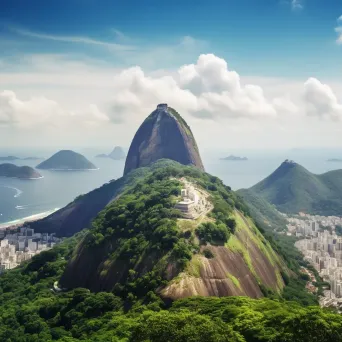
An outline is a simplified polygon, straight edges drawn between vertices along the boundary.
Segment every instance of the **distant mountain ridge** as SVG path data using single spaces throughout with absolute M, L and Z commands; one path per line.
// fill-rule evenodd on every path
M 249 159 L 246 157 L 242 157 L 231 155 L 229 156 L 224 158 L 220 158 L 220 160 L 233 161 L 246 161 Z
M 248 191 L 257 195 L 272 204 L 276 206 L 279 211 L 286 213 L 293 213 L 304 212 L 322 215 L 342 215 L 342 170 L 336 170 L 318 175 L 312 173 L 300 165 L 290 160 L 286 160 L 269 176 L 260 182 L 248 189 Z
M 95 170 L 98 168 L 88 160 L 82 155 L 73 151 L 69 150 L 61 150 L 53 155 L 48 159 L 44 161 L 37 166 L 38 169 L 61 170 Z
M 37 179 L 42 178 L 41 174 L 31 167 L 27 166 L 17 166 L 13 164 L 7 163 L 3 163 L 5 164 L 0 164 L 0 176 L 24 179 Z
M 109 158 L 115 160 L 124 160 L 126 156 L 126 155 L 122 147 L 120 146 L 115 146 L 111 153 L 107 154 L 99 154 L 95 157 L 98 158 Z
M 30 157 L 20 158 L 16 156 L 0 156 L 0 161 L 7 161 L 24 160 L 40 160 L 45 158 L 34 157 Z

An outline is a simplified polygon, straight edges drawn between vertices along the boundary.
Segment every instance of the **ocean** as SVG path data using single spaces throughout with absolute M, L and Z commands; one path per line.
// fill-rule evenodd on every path
M 36 180 L 23 180 L 12 178 L 0 177 L 0 224 L 47 212 L 64 206 L 75 199 L 78 195 L 86 193 L 113 179 L 121 178 L 124 167 L 124 161 L 115 161 L 110 159 L 96 158 L 93 157 L 102 151 L 75 150 L 82 153 L 99 168 L 99 170 L 89 171 L 56 171 L 38 170 L 44 178 Z M 326 162 L 328 158 L 341 157 L 335 154 L 319 153 L 311 153 L 300 151 L 267 152 L 243 151 L 233 152 L 236 155 L 249 157 L 249 161 L 225 161 L 219 159 L 230 154 L 214 151 L 206 151 L 201 155 L 207 172 L 220 178 L 233 189 L 248 188 L 269 175 L 286 159 L 292 159 L 305 167 L 312 172 L 321 173 L 336 169 L 342 168 L 342 163 Z M 18 153 L 1 151 L 0 155 L 37 156 L 32 152 Z M 13 163 L 17 165 L 27 165 L 35 167 L 40 161 L 29 161 L 18 160 Z M 48 157 L 52 154 L 45 153 L 44 157 Z

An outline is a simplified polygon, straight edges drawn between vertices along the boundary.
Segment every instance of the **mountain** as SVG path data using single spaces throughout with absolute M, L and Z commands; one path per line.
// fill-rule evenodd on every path
M 204 171 L 204 169 L 196 142 L 190 128 L 181 116 L 173 109 L 165 104 L 160 104 L 145 120 L 139 128 L 135 135 L 128 152 L 125 165 L 124 175 L 137 168 L 150 165 L 157 160 L 165 158 L 177 161 L 182 164 L 187 165 L 192 165 Z
M 279 294 L 284 286 L 282 274 L 286 273 L 286 267 L 269 243 L 257 229 L 250 217 L 244 213 L 245 208 L 236 195 L 218 179 L 190 166 L 185 166 L 175 162 L 161 160 L 145 170 L 135 181 L 135 185 L 130 185 L 96 217 L 88 233 L 75 250 L 60 281 L 60 286 L 67 289 L 82 287 L 95 291 L 113 291 L 122 295 L 131 292 L 136 295 L 146 295 L 149 290 L 155 291 L 164 298 L 176 299 L 195 295 L 214 296 L 245 295 L 256 298 L 262 297 L 266 288 Z M 184 185 L 185 179 L 194 185 L 202 198 L 207 200 L 206 209 L 198 218 L 191 220 L 183 220 L 175 206 L 180 197 L 180 190 Z
M 341 215 L 342 211 L 342 170 L 337 170 L 318 175 L 312 173 L 300 165 L 292 161 L 286 160 L 269 176 L 249 189 L 249 191 L 259 196 L 275 206 L 280 212 L 289 213 L 293 213 L 304 212 L 326 216 L 331 215 Z
M 27 166 L 20 166 L 20 167 L 13 164 L 7 163 L 3 164 L 0 164 L 0 176 L 4 177 L 8 177 L 24 179 L 38 179 L 43 177 L 36 171 L 36 170 L 31 167 Z
M 246 161 L 249 159 L 246 157 L 242 157 L 231 155 L 230 156 L 223 158 L 219 159 L 221 160 L 234 161 Z
M 113 150 L 108 156 L 110 158 L 116 160 L 120 160 L 125 159 L 126 155 L 122 147 L 118 146 L 116 146 Z
M 94 170 L 98 168 L 93 164 L 82 155 L 73 151 L 69 150 L 61 150 L 53 155 L 48 159 L 44 161 L 37 166 L 38 169 L 63 170 Z
M 54 233 L 58 236 L 63 237 L 69 237 L 82 230 L 89 227 L 92 221 L 98 214 L 102 210 L 112 201 L 117 198 L 126 187 L 134 185 L 140 178 L 143 175 L 147 172 L 147 168 L 140 168 L 142 169 L 135 170 L 129 174 L 116 180 L 113 180 L 94 190 L 86 194 L 78 196 L 75 200 L 47 217 L 29 224 L 36 231 L 42 233 Z
M 110 158 L 114 160 L 121 160 L 125 159 L 126 155 L 122 147 L 118 146 L 116 146 L 112 151 L 112 152 L 107 155 L 108 154 L 100 154 L 96 155 L 96 158 Z
M 329 162 L 342 162 L 342 158 L 333 158 L 331 159 L 326 160 Z

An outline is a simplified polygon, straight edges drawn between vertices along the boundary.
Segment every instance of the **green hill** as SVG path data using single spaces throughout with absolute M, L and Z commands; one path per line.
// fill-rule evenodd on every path
M 238 197 L 218 179 L 190 166 L 183 166 L 176 162 L 169 161 L 165 168 L 165 161 L 158 161 L 140 181 L 120 194 L 119 198 L 107 206 L 94 221 L 88 235 L 84 238 L 75 251 L 60 281 L 62 288 L 86 287 L 94 291 L 110 291 L 125 296 L 130 294 L 138 298 L 145 295 L 150 291 L 155 291 L 163 297 L 174 299 L 197 295 L 210 296 L 247 295 L 251 297 L 262 297 L 268 290 L 279 294 L 284 286 L 282 275 L 288 272 L 282 260 L 274 251 L 269 243 L 258 230 L 251 219 L 247 216 L 245 207 Z M 179 199 L 183 178 L 192 183 L 202 191 L 206 192 L 213 207 L 212 212 L 206 213 L 194 220 L 181 219 L 179 211 L 173 208 Z
M 286 213 L 293 213 L 304 212 L 326 216 L 331 215 L 341 215 L 342 209 L 342 170 L 337 170 L 318 175 L 312 173 L 300 165 L 291 161 L 286 161 L 269 176 L 249 189 L 249 191 L 257 195 L 275 206 L 280 211 Z
M 7 163 L 3 163 L 5 164 L 0 164 L 0 176 L 3 177 L 7 177 L 25 179 L 38 179 L 43 177 L 36 171 L 36 170 L 31 167 L 27 166 L 18 166 L 13 164 Z
M 286 302 L 284 298 L 294 299 L 304 289 L 304 285 L 289 296 L 288 286 L 284 287 L 284 283 L 289 283 L 289 272 L 280 257 L 256 227 L 243 203 L 234 192 L 217 178 L 192 167 L 182 166 L 175 162 L 161 160 L 150 167 L 139 169 L 141 173 L 123 187 L 118 197 L 97 216 L 89 230 L 84 230 L 51 249 L 42 253 L 15 269 L 6 271 L 0 278 L 0 340 L 8 342 L 18 341 L 101 342 L 109 341 L 144 342 L 176 341 L 183 342 L 207 341 L 212 342 L 231 341 L 235 342 L 256 341 L 314 341 L 318 342 L 338 341 L 342 333 L 342 316 L 322 310 L 318 306 L 304 307 L 294 302 Z M 178 198 L 184 178 L 206 193 L 213 206 L 212 211 L 192 221 L 181 219 L 174 205 Z M 307 304 L 314 304 L 314 295 L 307 294 Z M 242 296 L 246 294 L 253 297 L 270 296 L 256 300 Z M 69 287 L 60 292 L 56 290 L 56 281 L 60 287 Z M 241 297 L 225 297 L 232 295 Z

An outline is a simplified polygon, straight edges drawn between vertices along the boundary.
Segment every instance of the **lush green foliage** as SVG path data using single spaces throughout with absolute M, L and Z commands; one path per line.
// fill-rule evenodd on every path
M 115 293 L 126 298 L 139 298 L 154 290 L 165 283 L 167 275 L 166 269 L 167 265 L 172 265 L 178 273 L 183 269 L 194 254 L 198 252 L 199 248 L 195 234 L 199 237 L 202 243 L 223 244 L 228 240 L 230 233 L 235 231 L 236 221 L 231 217 L 235 207 L 243 211 L 247 210 L 241 201 L 230 188 L 223 185 L 222 181 L 192 167 L 187 167 L 171 161 L 166 166 L 153 169 L 133 186 L 121 194 L 119 198 L 104 209 L 94 221 L 89 234 L 75 255 L 75 259 L 79 260 L 94 256 L 98 261 L 93 266 L 76 264 L 85 275 L 95 270 L 90 267 L 96 267 L 100 264 L 111 265 L 105 270 L 104 277 L 111 276 L 111 270 L 120 267 L 123 275 L 117 280 L 111 282 L 115 288 L 104 285 L 107 290 L 115 290 Z M 214 208 L 212 214 L 212 222 L 201 225 L 195 232 L 190 230 L 184 231 L 178 226 L 177 222 L 180 212 L 173 207 L 179 198 L 181 186 L 179 179 L 183 176 L 210 193 Z M 62 280 L 66 287 L 76 287 L 67 285 L 73 281 L 72 265 Z M 84 286 L 81 279 L 75 286 Z M 101 280 L 93 279 L 97 284 Z M 155 259 L 159 262 L 150 262 Z
M 320 175 L 316 175 L 310 172 L 303 167 L 297 164 L 289 162 L 284 162 L 281 166 L 268 177 L 249 189 L 264 199 L 273 204 L 282 212 L 293 213 L 297 213 L 301 211 L 325 216 L 332 215 L 340 215 L 342 204 L 342 170 L 331 171 Z
M 212 222 L 207 222 L 202 224 L 197 228 L 196 232 L 203 243 L 208 242 L 212 244 L 223 244 L 228 241 L 230 234 L 229 228 L 224 224 L 222 223 L 216 224 Z

